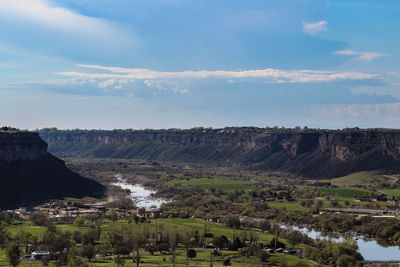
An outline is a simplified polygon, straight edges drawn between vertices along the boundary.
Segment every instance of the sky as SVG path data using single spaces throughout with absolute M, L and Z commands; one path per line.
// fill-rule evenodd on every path
M 25 129 L 52 127 L 63 129 L 123 129 L 212 127 L 217 128 L 229 126 L 285 127 L 306 126 L 315 128 L 374 127 L 399 128 L 400 121 L 400 0 L 234 0 L 0 0 L 0 124 Z

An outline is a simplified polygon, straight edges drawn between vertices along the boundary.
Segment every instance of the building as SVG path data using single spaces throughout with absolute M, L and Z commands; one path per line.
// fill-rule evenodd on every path
M 47 251 L 34 251 L 36 252 L 32 252 L 31 257 L 31 259 L 36 260 L 41 260 L 45 257 L 47 257 L 51 254 Z
M 137 216 L 143 218 L 159 218 L 161 213 L 159 209 L 151 208 L 138 208 L 136 212 L 137 212 Z

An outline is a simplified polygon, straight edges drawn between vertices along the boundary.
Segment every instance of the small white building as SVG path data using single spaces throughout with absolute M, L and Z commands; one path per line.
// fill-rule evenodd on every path
M 42 257 L 47 257 L 51 254 L 47 251 L 34 251 L 36 252 L 32 252 L 31 257 L 31 259 L 36 260 L 41 260 L 44 258 Z

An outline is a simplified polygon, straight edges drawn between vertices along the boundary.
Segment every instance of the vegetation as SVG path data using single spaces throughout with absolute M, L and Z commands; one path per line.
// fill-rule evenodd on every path
M 98 266 L 121 266 L 125 261 L 125 266 L 153 266 L 153 264 L 170 264 L 175 263 L 179 265 L 195 262 L 198 266 L 208 266 L 211 252 L 214 266 L 221 266 L 229 262 L 234 266 L 260 266 L 264 262 L 276 263 L 289 261 L 293 263 L 303 262 L 312 267 L 312 262 L 300 258 L 279 253 L 273 253 L 269 254 L 262 250 L 263 246 L 273 246 L 276 235 L 259 232 L 241 227 L 240 229 L 228 227 L 218 223 L 207 223 L 201 220 L 179 219 L 162 219 L 148 223 L 130 224 L 125 220 L 119 220 L 115 223 L 107 219 L 101 218 L 95 223 L 102 226 L 101 236 L 94 234 L 92 239 L 75 239 L 76 231 L 80 232 L 82 236 L 94 232 L 93 227 L 89 224 L 79 227 L 72 224 L 65 225 L 59 224 L 52 224 L 48 226 L 35 226 L 41 230 L 35 231 L 27 226 L 33 223 L 29 221 L 25 221 L 21 224 L 15 221 L 14 233 L 24 233 L 28 235 L 27 246 L 28 252 L 39 249 L 44 249 L 50 252 L 49 265 L 84 266 L 90 262 L 94 263 Z M 333 255 L 329 259 L 337 260 L 340 255 L 334 254 L 335 246 L 348 246 L 344 245 L 317 243 L 299 234 L 297 243 L 289 241 L 290 232 L 283 232 L 279 234 L 279 245 L 288 246 L 292 243 L 294 248 L 318 248 L 322 246 Z M 7 242 L 11 244 L 17 242 L 19 234 L 11 234 Z M 10 245 L 13 256 L 21 252 L 17 245 Z M 211 241 L 220 251 L 202 247 Z M 269 241 L 269 245 L 261 245 L 260 241 Z M 64 254 L 65 248 L 69 248 L 68 254 Z M 354 255 L 356 255 L 354 246 L 351 250 Z M 10 249 L 0 250 L 3 254 Z M 4 262 L 0 255 L 0 264 Z M 318 260 L 323 264 L 326 260 Z M 12 225 L 6 228 L 11 229 Z M 208 229 L 205 234 L 204 229 Z
M 343 178 L 328 180 L 308 180 L 285 173 L 227 168 L 214 168 L 191 164 L 139 160 L 103 159 L 68 159 L 67 164 L 74 172 L 108 186 L 108 197 L 100 200 L 107 209 L 89 215 L 79 214 L 74 218 L 50 218 L 46 212 L 31 212 L 28 218 L 0 212 L 0 264 L 7 264 L 7 247 L 14 244 L 19 246 L 19 252 L 29 253 L 36 250 L 43 249 L 50 252 L 50 257 L 43 260 L 43 265 L 54 266 L 160 266 L 211 266 L 261 266 L 265 265 L 280 266 L 307 266 L 335 264 L 339 266 L 359 266 L 362 262 L 362 257 L 357 251 L 357 244 L 350 240 L 340 243 L 314 240 L 299 232 L 279 225 L 292 225 L 307 226 L 320 231 L 333 234 L 353 235 L 357 233 L 390 244 L 400 244 L 400 229 L 397 218 L 375 218 L 371 216 L 360 217 L 351 211 L 337 214 L 335 210 L 356 208 L 390 210 L 398 208 L 397 180 L 391 178 L 391 190 L 381 183 L 370 183 L 366 186 L 340 184 Z M 128 199 L 130 192 L 114 186 L 116 172 L 133 184 L 139 183 L 156 191 L 153 196 L 170 200 L 161 206 L 162 218 L 155 220 L 141 218 L 133 211 L 135 203 Z M 71 207 L 90 207 L 99 200 L 91 198 L 77 199 L 69 198 L 62 201 L 55 201 L 56 205 Z M 355 181 L 365 181 L 358 172 L 349 178 Z M 43 266 L 38 261 L 31 266 Z M 23 259 L 21 266 L 27 263 Z

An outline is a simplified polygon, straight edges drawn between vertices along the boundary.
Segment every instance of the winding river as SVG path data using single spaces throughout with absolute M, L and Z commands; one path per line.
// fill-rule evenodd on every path
M 400 250 L 398 246 L 390 246 L 386 247 L 381 245 L 375 240 L 364 240 L 361 238 L 356 240 L 357 244 L 359 248 L 360 253 L 366 261 L 396 261 L 396 262 L 400 261 Z M 306 234 L 311 238 L 316 239 L 326 240 L 330 240 L 338 242 L 341 242 L 345 239 L 342 237 L 334 238 L 325 236 L 320 232 L 314 230 L 310 230 L 306 228 L 296 227 L 295 225 L 290 227 L 283 227 L 299 231 Z
M 127 188 L 130 192 L 131 199 L 135 202 L 138 207 L 142 207 L 146 208 L 155 207 L 153 206 L 160 208 L 161 204 L 167 202 L 167 200 L 159 198 L 155 198 L 151 197 L 151 194 L 155 192 L 155 191 L 150 190 L 139 184 L 134 184 L 136 185 L 129 184 L 125 178 L 120 174 L 116 174 L 115 177 L 118 181 L 112 184 L 126 190 Z

